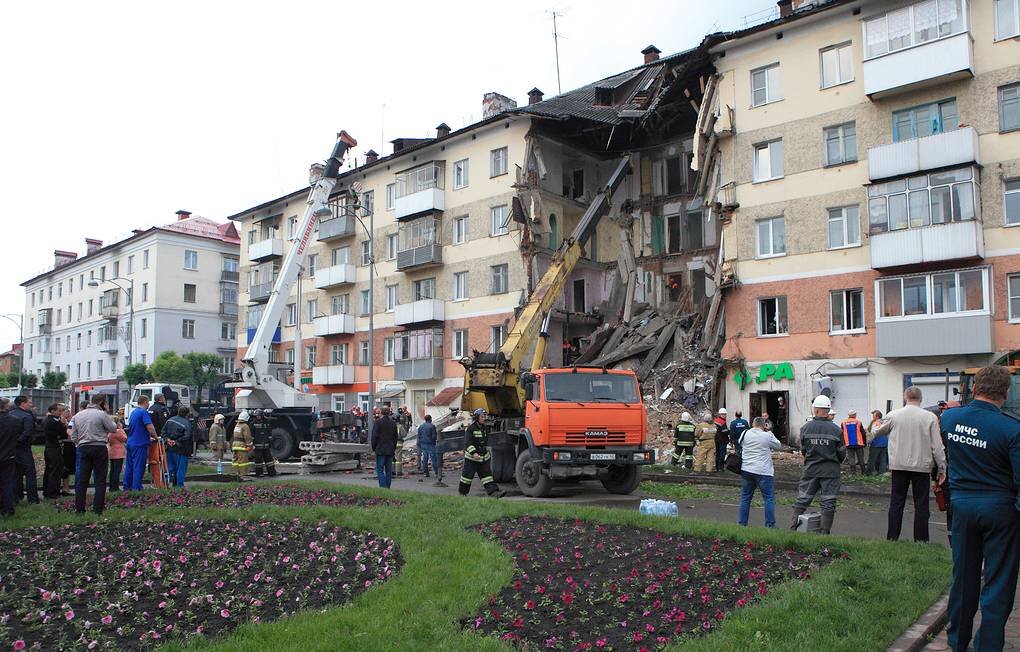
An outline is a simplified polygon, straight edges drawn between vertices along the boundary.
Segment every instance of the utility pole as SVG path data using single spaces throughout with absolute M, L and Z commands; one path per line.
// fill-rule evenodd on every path
M 555 56 L 557 78 L 557 95 L 562 94 L 558 47 L 558 40 L 559 36 L 557 28 L 557 17 L 563 16 L 554 10 L 552 10 L 547 12 L 552 15 Z

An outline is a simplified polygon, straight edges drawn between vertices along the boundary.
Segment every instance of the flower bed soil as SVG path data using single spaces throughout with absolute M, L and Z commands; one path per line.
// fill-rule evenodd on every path
M 310 524 L 294 521 L 246 521 L 128 522 L 30 528 L 0 532 L 0 649 L 145 649 L 167 640 L 224 634 L 244 623 L 269 621 L 303 609 L 320 609 L 341 605 L 400 569 L 402 561 L 394 541 L 326 524 Z
M 369 507 L 399 505 L 399 501 L 359 495 L 354 493 L 325 489 L 313 489 L 290 485 L 259 484 L 236 487 L 229 489 L 175 489 L 166 491 L 125 492 L 107 493 L 106 508 L 180 507 L 193 508 L 242 508 L 257 505 L 270 505 L 294 507 Z M 54 506 L 63 511 L 74 511 L 74 499 L 55 501 Z M 91 494 L 87 501 L 91 506 Z
M 682 637 L 702 635 L 711 631 L 734 609 L 748 605 L 784 581 L 811 578 L 811 572 L 830 560 L 829 552 L 813 553 L 725 541 L 685 537 L 642 528 L 540 517 L 520 517 L 474 527 L 477 532 L 503 546 L 514 558 L 515 573 L 511 585 L 489 599 L 489 604 L 461 625 L 522 646 L 555 649 L 653 650 Z

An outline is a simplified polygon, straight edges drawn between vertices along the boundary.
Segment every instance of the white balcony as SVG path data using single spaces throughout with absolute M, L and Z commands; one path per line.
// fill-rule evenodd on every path
M 356 271 L 354 264 L 341 264 L 317 269 L 315 275 L 315 287 L 318 289 L 324 289 L 355 282 Z
M 341 385 L 352 384 L 354 381 L 354 367 L 350 365 L 331 365 L 327 366 L 317 366 L 313 367 L 313 384 L 322 385 Z
M 249 259 L 252 261 L 259 261 L 269 259 L 275 257 L 282 257 L 284 248 L 283 240 L 279 238 L 270 238 L 249 245 Z
M 50 364 L 52 361 L 52 352 L 48 350 L 44 351 L 40 350 L 36 352 L 35 358 L 39 363 L 44 364 Z
M 994 350 L 992 339 L 992 317 L 987 314 L 968 315 L 963 314 L 927 318 L 887 321 L 879 320 L 876 324 L 876 354 L 883 357 L 912 357 L 958 355 L 990 353 Z
M 395 218 L 398 220 L 428 212 L 445 210 L 444 190 L 436 188 L 429 188 L 401 197 L 395 198 L 394 203 Z
M 321 221 L 319 223 L 318 235 L 317 239 L 320 241 L 327 241 L 339 238 L 353 236 L 355 233 L 355 217 L 347 215 L 340 215 L 340 216 Z
M 106 353 L 116 353 L 118 350 L 118 343 L 116 339 L 106 339 L 99 341 L 99 351 Z
M 438 299 L 425 299 L 406 304 L 396 305 L 394 325 L 400 326 L 433 321 L 443 321 L 445 317 L 445 302 Z
M 394 378 L 397 380 L 407 381 L 440 379 L 444 377 L 444 360 L 440 358 L 424 358 L 418 359 L 396 360 L 394 366 Z
M 873 99 L 901 92 L 974 75 L 972 39 L 969 32 L 963 32 L 955 35 L 923 43 L 863 61 L 864 93 Z
M 887 232 L 870 235 L 871 268 L 878 269 L 924 263 L 969 259 L 980 259 L 984 257 L 983 231 L 979 220 L 971 220 Z
M 923 171 L 937 169 L 955 165 L 980 162 L 978 134 L 973 127 L 964 127 L 959 129 L 875 147 L 868 150 L 869 177 L 872 181 L 917 173 Z
M 340 334 L 351 334 L 355 333 L 355 319 L 353 315 L 343 314 L 322 316 L 314 318 L 314 332 L 316 336 L 321 337 Z

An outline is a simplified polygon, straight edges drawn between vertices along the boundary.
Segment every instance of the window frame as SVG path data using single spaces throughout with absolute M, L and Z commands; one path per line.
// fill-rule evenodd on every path
M 385 285 L 384 298 L 385 312 L 390 313 L 395 312 L 396 305 L 399 305 L 399 284 L 390 284 Z
M 833 167 L 841 165 L 858 163 L 856 124 L 854 120 L 842 123 L 823 127 L 823 139 L 822 143 L 823 153 L 823 167 Z M 840 156 L 839 160 L 833 161 L 829 159 L 829 132 L 836 129 L 840 148 Z M 854 146 L 852 154 L 848 158 L 848 150 L 847 143 L 848 139 L 847 132 L 848 128 L 852 128 L 854 132 L 853 137 Z
M 988 266 L 981 267 L 960 268 L 879 278 L 874 280 L 875 307 L 875 323 L 883 323 L 952 318 L 964 316 L 992 315 L 991 271 Z M 959 279 L 960 273 L 981 271 L 982 285 L 982 308 L 973 310 L 960 310 L 935 312 L 934 282 L 932 277 L 948 274 L 955 274 L 956 302 L 957 308 L 960 304 L 960 292 L 962 288 Z M 903 286 L 905 279 L 925 278 L 925 313 L 907 315 Z M 882 283 L 900 281 L 900 315 L 882 316 Z
M 511 216 L 508 203 L 494 206 L 490 206 L 490 237 L 500 237 L 509 234 L 509 224 Z M 497 228 L 496 217 L 496 211 L 501 210 L 505 211 L 502 222 L 502 225 Z
M 1020 37 L 1020 0 L 993 0 L 994 41 L 997 42 Z M 1006 34 L 1000 32 L 998 5 L 1005 1 L 1010 2 L 1013 6 L 1013 14 L 1014 24 L 1011 28 L 1010 32 Z
M 935 37 L 922 41 L 915 41 L 917 29 L 914 17 L 914 7 L 928 0 L 916 0 L 906 5 L 897 7 L 868 17 L 862 21 L 862 41 L 863 45 L 862 60 L 866 61 L 883 57 L 927 44 L 954 37 L 969 31 L 971 26 L 969 18 L 970 6 L 969 0 L 960 0 L 960 12 L 963 18 L 962 29 L 946 34 L 937 33 Z M 909 9 L 908 28 L 909 44 L 893 49 L 889 49 L 888 26 L 887 19 L 890 14 L 903 10 Z M 868 24 L 878 21 L 880 19 L 886 19 L 885 35 L 885 51 L 875 54 L 868 54 Z M 939 31 L 938 18 L 939 14 L 938 3 L 943 2 L 950 2 L 954 0 L 937 0 L 935 9 L 936 15 L 935 31 Z
M 509 267 L 508 263 L 502 263 L 490 266 L 490 295 L 505 294 L 509 292 Z M 502 277 L 502 289 L 497 291 L 497 279 Z
M 754 220 L 755 234 L 756 259 L 764 259 L 785 256 L 787 253 L 786 249 L 785 224 L 785 215 L 781 215 Z M 780 252 L 774 252 L 774 227 L 773 223 L 777 220 L 783 220 L 783 250 Z M 770 249 L 769 253 L 762 253 L 762 244 L 759 235 L 759 225 L 764 222 L 769 222 L 769 239 Z
M 954 95 L 953 97 L 945 97 L 941 99 L 898 109 L 891 112 L 892 130 L 892 143 L 903 142 L 933 135 L 943 134 L 960 128 L 959 103 Z M 930 111 L 933 106 L 938 110 L 938 124 L 939 130 L 923 136 L 918 135 L 917 121 L 915 112 L 919 109 L 926 108 Z M 911 117 L 911 134 L 909 138 L 900 137 L 897 116 L 909 113 Z M 953 103 L 956 116 L 956 124 L 947 128 L 945 118 L 943 114 L 943 106 Z
M 846 205 L 826 208 L 826 220 L 827 250 L 837 250 L 858 247 L 862 246 L 861 232 L 860 211 L 859 205 Z M 843 224 L 842 232 L 844 240 L 844 244 L 837 246 L 833 246 L 830 237 L 831 233 L 829 226 L 833 220 L 833 211 L 840 211 Z M 857 225 L 857 238 L 856 242 L 850 242 L 848 237 L 849 233 L 847 228 L 851 221 L 847 214 L 850 209 L 857 211 L 855 218 Z
M 470 171 L 468 158 L 464 158 L 453 162 L 453 171 L 452 190 L 457 190 L 469 187 L 469 181 Z M 458 172 L 460 172 L 460 179 L 458 179 Z
M 396 259 L 399 241 L 398 240 L 398 234 L 394 233 L 385 235 L 385 260 L 391 261 Z
M 490 178 L 494 178 L 508 174 L 509 169 L 508 152 L 508 145 L 490 150 Z M 501 172 L 497 164 L 498 162 L 501 166 Z
M 851 83 L 855 80 L 854 60 L 853 55 L 852 40 L 845 41 L 819 49 L 819 65 L 820 87 L 823 90 Z M 826 83 L 824 72 L 824 55 L 828 52 L 837 52 L 837 74 L 839 73 L 841 61 L 841 51 L 845 49 L 849 51 L 849 79 L 840 78 L 839 80 L 829 84 Z
M 458 360 L 468 355 L 469 346 L 468 341 L 468 329 L 454 329 L 451 335 L 451 350 L 453 359 Z M 457 353 L 458 349 L 461 349 L 460 354 Z
M 1020 176 L 1011 178 L 1003 179 L 1003 212 L 1004 226 L 1009 227 L 1013 227 L 1020 226 Z M 1009 215 L 1007 211 L 1007 202 L 1008 196 L 1017 195 L 1018 211 L 1015 217 L 1015 221 L 1009 221 Z M 1011 190 L 1007 187 L 1011 184 L 1016 184 L 1016 188 Z
M 781 92 L 780 67 L 780 61 L 775 62 L 755 68 L 750 71 L 751 108 L 755 108 L 773 103 L 783 99 Z M 758 103 L 755 102 L 755 82 L 754 80 L 756 73 L 764 73 L 765 83 L 763 89 L 765 92 L 765 101 Z M 777 88 L 773 91 L 769 82 L 769 70 L 776 70 L 775 79 Z
M 752 178 L 752 183 L 757 184 L 782 179 L 785 177 L 785 148 L 782 137 L 771 140 L 760 142 L 753 145 Z M 767 151 L 769 160 L 769 177 L 760 178 L 757 176 L 760 168 L 759 161 L 759 153 L 762 151 Z M 775 176 L 772 174 L 773 170 L 773 158 L 774 160 L 773 147 L 778 144 L 780 151 L 779 161 L 781 168 L 779 175 Z
M 463 244 L 467 242 L 469 238 L 469 215 L 464 215 L 453 218 L 453 230 L 452 245 L 458 245 Z M 463 229 L 458 228 L 463 223 Z
M 863 288 L 848 288 L 842 289 L 830 290 L 829 313 L 829 335 L 860 334 L 866 332 L 866 323 L 864 315 L 864 303 Z M 849 294 L 858 293 L 860 297 L 860 314 L 861 328 L 845 328 L 850 321 L 847 317 L 846 311 L 849 306 L 847 302 Z M 833 297 L 836 295 L 841 295 L 841 304 L 844 312 L 842 321 L 844 328 L 837 330 L 833 330 Z
M 997 106 L 999 117 L 999 133 L 1010 133 L 1020 130 L 1020 81 L 1008 84 L 997 87 Z M 1003 95 L 1004 91 L 1014 91 L 1017 96 L 1009 101 L 1015 104 L 1015 110 L 1017 114 L 1015 126 L 1007 128 L 1005 124 L 1005 115 Z
M 183 303 L 197 303 L 197 284 L 189 283 L 185 283 L 183 286 Z M 189 295 L 188 291 L 190 287 L 191 291 L 191 297 L 189 301 Z
M 756 329 L 757 337 L 762 338 L 789 337 L 789 303 L 787 295 L 773 295 L 775 296 L 758 297 L 756 303 Z M 762 327 L 762 304 L 767 301 L 776 301 L 776 313 L 779 314 L 780 300 L 786 308 L 786 313 L 781 333 L 777 323 L 777 333 L 764 333 Z
M 453 273 L 452 301 L 465 301 L 470 298 L 469 285 L 469 275 L 468 271 L 461 271 Z M 463 284 L 459 283 L 463 278 Z
M 195 332 L 196 320 L 192 319 L 182 319 L 182 339 L 195 339 Z M 189 323 L 191 325 L 189 330 Z M 188 334 L 190 330 L 190 334 Z
M 906 230 L 938 226 L 971 221 L 982 222 L 980 198 L 981 189 L 977 167 L 969 165 L 908 176 L 867 186 L 868 235 L 872 236 Z M 927 198 L 925 222 L 916 226 L 911 224 L 911 196 L 923 192 Z M 964 219 L 956 219 L 956 209 L 958 205 L 963 206 L 956 199 L 963 196 L 957 193 L 956 188 L 970 185 L 970 198 L 974 216 Z M 893 228 L 889 210 L 890 198 L 902 196 L 906 221 L 904 227 Z M 942 205 L 937 197 L 933 202 L 933 195 L 948 192 L 948 201 L 945 205 L 950 213 L 947 220 L 940 222 L 934 222 L 934 207 Z M 970 178 L 933 184 L 932 176 L 948 175 L 959 171 L 969 171 Z M 884 206 L 884 229 L 872 219 L 878 205 Z M 894 190 L 888 189 L 891 184 L 902 183 L 902 188 Z M 912 182 L 918 181 L 923 178 L 926 184 L 911 186 Z
M 191 271 L 198 271 L 198 251 L 196 250 L 184 249 L 184 269 Z M 189 253 L 193 259 L 193 265 L 189 267 Z

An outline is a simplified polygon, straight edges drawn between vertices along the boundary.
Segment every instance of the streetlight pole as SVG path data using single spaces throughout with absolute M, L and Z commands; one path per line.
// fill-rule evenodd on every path
M 12 313 L 0 315 L 17 326 L 19 330 L 20 341 L 19 364 L 18 385 L 19 393 L 22 388 L 23 384 L 24 354 L 25 356 L 24 345 L 24 335 L 23 324 L 24 318 L 23 314 Z M 14 316 L 18 316 L 18 321 L 14 321 Z

